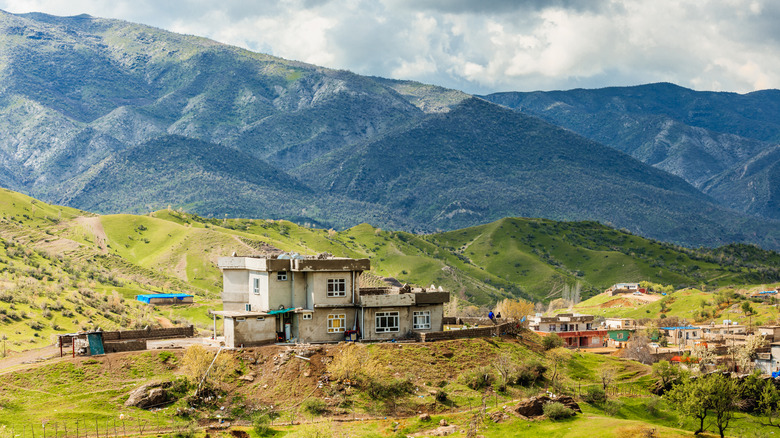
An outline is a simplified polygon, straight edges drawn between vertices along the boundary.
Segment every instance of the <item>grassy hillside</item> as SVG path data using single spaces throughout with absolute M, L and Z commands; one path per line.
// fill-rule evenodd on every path
M 678 290 L 651 302 L 647 302 L 628 295 L 611 297 L 602 294 L 581 302 L 573 308 L 576 312 L 609 317 L 624 317 L 637 319 L 648 318 L 654 319 L 676 317 L 689 323 L 708 323 L 713 322 L 720 324 L 724 320 L 730 320 L 742 324 L 775 324 L 780 318 L 775 301 L 763 301 L 750 298 L 750 294 L 759 291 L 776 289 L 780 283 L 775 283 L 751 287 L 737 288 L 723 288 L 706 291 L 694 288 Z M 753 311 L 747 312 L 742 307 L 747 302 Z
M 539 219 L 507 218 L 490 224 L 444 233 L 421 235 L 384 230 L 364 224 L 342 231 L 308 228 L 287 221 L 248 219 L 211 219 L 168 209 L 145 215 L 96 215 L 72 209 L 52 206 L 11 191 L 1 191 L 0 232 L 4 247 L 0 251 L 0 293 L 4 298 L 0 303 L 0 333 L 7 332 L 16 351 L 50 343 L 53 334 L 100 326 L 105 329 L 165 324 L 174 320 L 210 329 L 209 309 L 220 309 L 221 278 L 216 259 L 234 252 L 244 255 L 296 252 L 306 254 L 327 252 L 340 256 L 371 259 L 372 268 L 365 280 L 374 285 L 384 276 L 423 286 L 442 286 L 461 299 L 460 305 L 492 306 L 499 299 L 518 297 L 545 302 L 561 296 L 565 289 L 580 288 L 584 298 L 595 295 L 616 282 L 652 281 L 680 288 L 690 286 L 713 288 L 728 285 L 758 284 L 780 281 L 780 255 L 745 244 L 710 250 L 689 250 L 642 238 L 592 222 L 557 222 Z M 195 294 L 197 305 L 149 308 L 133 301 L 136 294 L 171 291 Z

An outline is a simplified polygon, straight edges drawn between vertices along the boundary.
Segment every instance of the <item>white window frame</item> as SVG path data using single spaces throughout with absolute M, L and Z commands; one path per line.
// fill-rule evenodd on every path
M 287 271 L 280 271 L 278 272 L 277 273 L 277 281 L 287 281 L 288 279 L 288 275 Z
M 346 314 L 328 314 L 327 319 L 327 329 L 328 333 L 344 333 L 346 328 Z M 340 327 L 335 327 L 333 324 L 334 321 L 340 321 Z
M 376 312 L 375 317 L 375 329 L 376 333 L 380 333 L 399 332 L 400 328 L 400 317 L 398 311 L 388 311 L 384 312 Z M 393 320 L 395 324 L 392 324 Z
M 306 313 L 302 314 L 302 319 L 305 320 L 311 320 L 312 318 L 312 314 L 310 313 Z
M 431 328 L 431 311 L 413 311 L 413 328 L 420 330 L 426 330 Z
M 253 277 L 252 280 L 252 285 L 253 293 L 257 295 L 261 294 L 261 286 L 260 288 L 261 282 L 261 277 Z
M 346 279 L 342 278 L 332 278 L 327 280 L 327 297 L 346 297 Z

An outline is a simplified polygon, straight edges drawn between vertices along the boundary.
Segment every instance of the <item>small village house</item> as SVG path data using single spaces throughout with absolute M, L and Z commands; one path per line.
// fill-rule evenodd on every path
M 545 316 L 538 314 L 529 318 L 529 329 L 543 335 L 556 335 L 560 337 L 564 340 L 565 346 L 574 348 L 577 347 L 585 348 L 590 347 L 602 347 L 606 341 L 607 331 L 596 327 L 594 323 L 594 318 L 592 315 L 570 314 L 560 314 L 552 316 Z
M 307 256 L 284 254 L 277 257 L 221 257 L 218 264 L 223 273 L 223 310 L 211 312 L 224 317 L 225 344 L 229 347 L 251 346 L 277 342 L 334 342 L 347 340 L 387 340 L 404 337 L 415 331 L 441 331 L 443 327 L 443 304 L 449 301 L 449 291 L 429 291 L 408 287 L 360 288 L 360 275 L 371 268 L 368 259 L 337 258 L 330 256 Z

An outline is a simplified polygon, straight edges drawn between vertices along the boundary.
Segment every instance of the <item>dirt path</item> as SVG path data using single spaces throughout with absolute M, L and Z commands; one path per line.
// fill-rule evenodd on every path
M 171 321 L 164 317 L 158 316 L 159 317 L 155 317 L 155 318 L 160 324 L 162 328 L 172 328 L 176 326 L 171 322 Z
M 16 353 L 4 359 L 0 360 L 0 372 L 24 364 L 29 364 L 46 361 L 46 360 L 59 357 L 59 348 L 55 344 L 38 349 L 25 351 L 20 353 Z
M 82 226 L 95 237 L 96 244 L 99 246 L 100 250 L 104 253 L 108 253 L 107 244 L 107 237 L 99 217 L 82 217 L 74 218 L 75 222 Z

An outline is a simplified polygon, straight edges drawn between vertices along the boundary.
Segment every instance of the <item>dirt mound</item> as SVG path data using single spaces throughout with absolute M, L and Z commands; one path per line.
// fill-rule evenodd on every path
M 554 398 L 544 395 L 545 396 L 532 397 L 529 399 L 522 400 L 515 409 L 518 414 L 527 417 L 535 417 L 543 415 L 543 406 L 548 403 L 558 402 L 571 409 L 576 412 L 582 413 L 582 412 L 579 406 L 573 398 L 569 396 L 559 396 Z
M 599 307 L 602 308 L 631 307 L 635 307 L 637 303 L 631 299 L 625 298 L 618 298 L 611 300 L 601 304 Z

